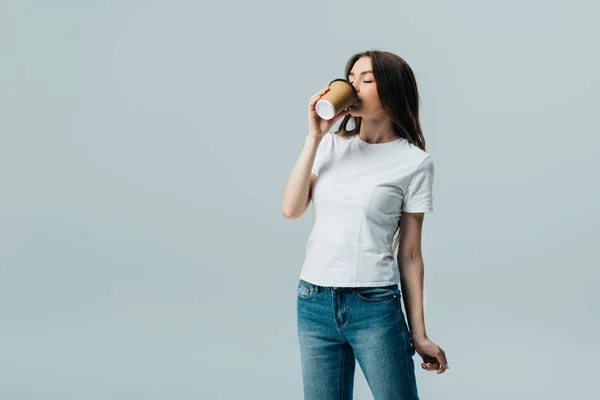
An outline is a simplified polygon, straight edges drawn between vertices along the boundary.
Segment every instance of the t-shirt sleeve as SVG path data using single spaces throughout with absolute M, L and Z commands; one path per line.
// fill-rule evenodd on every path
M 319 174 L 320 168 L 323 164 L 330 153 L 331 142 L 333 133 L 330 131 L 324 135 L 319 144 L 316 154 L 312 169 L 312 173 L 318 176 Z
M 421 163 L 413 174 L 412 178 L 407 186 L 404 197 L 403 206 L 402 210 L 406 212 L 433 212 L 433 193 L 434 171 L 434 164 L 431 156 L 427 156 Z

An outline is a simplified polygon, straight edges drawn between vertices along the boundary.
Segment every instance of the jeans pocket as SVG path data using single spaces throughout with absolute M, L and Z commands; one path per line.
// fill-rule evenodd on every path
M 314 286 L 308 282 L 305 281 L 301 279 L 298 284 L 297 291 L 297 297 L 300 299 L 304 300 L 308 300 L 312 298 L 314 291 Z
M 356 293 L 358 298 L 366 302 L 382 302 L 392 300 L 396 298 L 400 293 L 396 285 L 389 285 L 382 287 L 360 287 L 356 288 Z

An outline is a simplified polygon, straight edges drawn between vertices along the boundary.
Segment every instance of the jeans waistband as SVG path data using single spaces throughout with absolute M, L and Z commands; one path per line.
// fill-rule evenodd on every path
M 324 291 L 333 292 L 339 292 L 346 291 L 351 292 L 356 290 L 356 288 L 352 287 L 344 287 L 326 286 L 322 286 L 300 279 L 301 282 L 305 284 L 305 286 L 312 287 L 316 294 L 317 293 Z
M 338 293 L 343 292 L 352 293 L 356 293 L 359 288 L 357 287 L 346 287 L 326 286 L 322 286 L 315 284 L 309 282 L 301 279 L 301 280 L 306 286 L 311 287 L 314 289 L 315 293 L 324 292 L 322 291 L 331 292 L 336 292 Z M 397 285 L 390 285 L 388 286 L 394 286 L 396 289 Z

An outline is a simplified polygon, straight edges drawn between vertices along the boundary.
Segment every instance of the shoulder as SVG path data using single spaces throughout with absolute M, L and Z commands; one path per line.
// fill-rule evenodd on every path
M 431 171 L 433 172 L 434 168 L 434 163 L 433 158 L 429 155 L 427 155 L 419 164 L 417 168 L 417 169 Z
M 406 145 L 407 150 L 415 156 L 415 158 L 421 158 L 419 159 L 424 160 L 427 158 L 431 156 L 431 154 L 414 144 L 409 142 L 410 141 L 406 141 L 407 147 Z
M 321 146 L 324 147 L 329 147 L 334 146 L 334 142 L 336 142 L 344 139 L 343 135 L 339 134 L 340 133 L 333 130 L 329 130 L 323 137 L 321 141 Z
M 421 168 L 428 168 L 433 165 L 434 160 L 431 154 L 423 150 L 417 146 L 407 141 L 406 140 L 406 145 L 402 147 L 403 159 L 410 165 L 412 165 L 414 170 Z

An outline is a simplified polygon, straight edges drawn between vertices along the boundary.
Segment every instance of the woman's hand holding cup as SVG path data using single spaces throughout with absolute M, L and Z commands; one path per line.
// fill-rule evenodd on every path
M 323 119 L 317 114 L 315 105 L 323 95 L 325 95 L 330 89 L 328 83 L 322 90 L 318 92 L 310 98 L 308 113 L 309 131 L 309 135 L 319 139 L 324 136 L 335 123 L 349 113 L 349 111 L 345 110 L 339 113 L 339 114 L 328 120 Z

